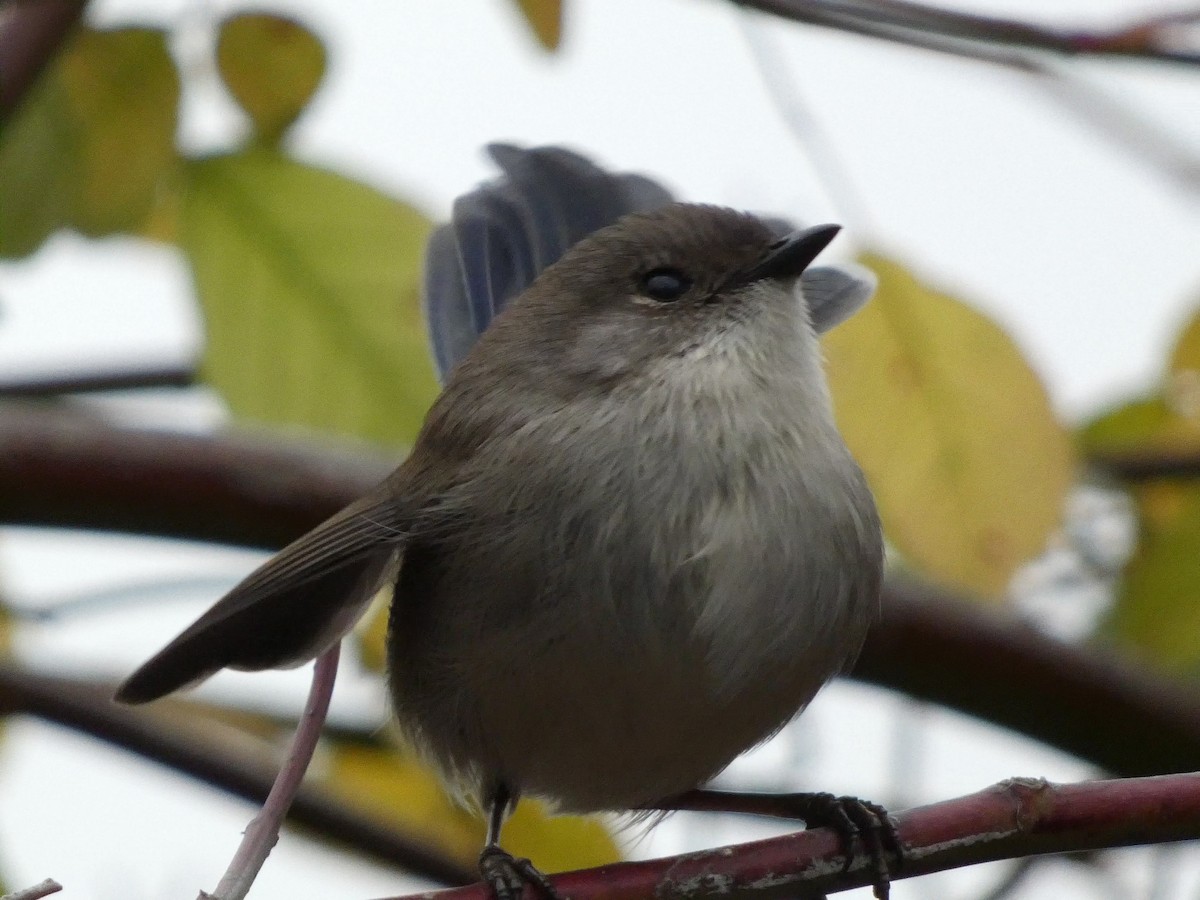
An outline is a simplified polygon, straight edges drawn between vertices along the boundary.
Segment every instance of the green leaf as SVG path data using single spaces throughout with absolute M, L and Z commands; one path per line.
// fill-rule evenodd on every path
M 1131 400 L 1102 412 L 1081 428 L 1078 437 L 1084 451 L 1088 453 L 1109 453 L 1144 450 L 1200 450 L 1200 420 L 1179 415 L 1163 395 L 1157 394 Z
M 164 32 L 141 28 L 98 31 L 84 28 L 77 33 L 0 136 L 0 256 L 23 256 L 35 250 L 52 231 L 70 225 L 92 236 L 139 230 L 177 160 L 174 143 L 180 79 L 166 48 Z
M 203 372 L 239 416 L 264 422 L 302 425 L 393 443 L 411 443 L 437 390 L 419 307 L 418 284 L 423 247 L 431 224 L 411 207 L 340 175 L 295 162 L 272 150 L 258 149 L 192 163 L 188 170 L 188 189 L 184 205 L 182 242 L 192 265 L 206 321 L 207 339 Z
M 560 46 L 562 27 L 562 0 L 514 0 L 541 45 L 548 50 L 555 50 Z
M 1140 497 L 1142 532 L 1138 548 L 1125 571 L 1121 591 L 1104 629 L 1107 634 L 1160 665 L 1194 673 L 1200 670 L 1200 558 L 1200 488 L 1166 485 L 1167 491 L 1140 491 Z
M 275 143 L 303 111 L 322 79 L 326 64 L 326 52 L 318 37 L 293 20 L 265 13 L 244 13 L 229 18 L 221 25 L 217 50 L 218 69 L 226 85 L 251 120 L 258 137 L 266 143 Z
M 1003 591 L 1017 567 L 1044 549 L 1050 533 L 1059 523 L 1074 467 L 1071 441 L 1053 413 L 1042 385 L 1004 330 L 958 300 L 921 285 L 904 267 L 881 256 L 868 255 L 863 261 L 880 276 L 878 293 L 863 310 L 831 332 L 825 342 L 830 382 L 840 427 L 874 490 L 888 538 L 911 562 L 936 577 L 977 594 L 996 595 Z
M 63 86 L 58 78 L 48 77 L 41 80 L 26 99 L 16 116 L 0 135 L 0 256 L 20 258 L 34 252 L 51 233 L 68 225 L 78 188 L 79 173 L 74 157 L 75 135 Z

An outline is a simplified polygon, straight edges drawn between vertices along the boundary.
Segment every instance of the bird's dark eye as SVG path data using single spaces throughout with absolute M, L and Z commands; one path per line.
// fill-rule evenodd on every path
M 641 289 L 644 294 L 659 302 L 670 302 L 676 300 L 686 292 L 691 285 L 691 281 L 683 273 L 676 269 L 664 267 L 655 269 L 642 276 L 641 281 Z

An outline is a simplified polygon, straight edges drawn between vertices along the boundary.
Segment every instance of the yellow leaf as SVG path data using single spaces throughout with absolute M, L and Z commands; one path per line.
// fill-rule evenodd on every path
M 995 595 L 1003 591 L 1016 568 L 1044 549 L 1050 532 L 1059 523 L 1074 464 L 1070 440 L 1052 411 L 1042 385 L 1009 337 L 993 322 L 957 300 L 922 285 L 898 263 L 871 254 L 863 260 L 880 278 L 878 293 L 862 311 L 830 333 L 825 343 L 830 381 L 840 427 L 874 490 L 888 537 L 902 554 L 929 574 L 975 593 Z
M 392 593 L 390 588 L 375 599 L 355 630 L 355 638 L 361 663 L 368 671 L 383 672 L 387 666 L 386 640 L 389 622 L 389 616 Z
M 324 784 L 359 809 L 387 823 L 421 835 L 448 853 L 468 864 L 473 862 L 479 851 L 484 833 L 482 821 L 448 798 L 437 777 L 410 755 L 398 750 L 328 741 L 329 754 L 321 757 L 324 763 L 321 776 Z
M 514 0 L 517 4 L 541 45 L 548 50 L 556 50 L 561 42 L 562 18 L 562 0 Z
M 548 872 L 557 872 L 605 865 L 619 860 L 621 855 L 609 832 L 598 819 L 578 816 L 548 816 L 543 804 L 535 800 L 523 800 L 505 825 L 503 835 L 503 846 L 516 856 L 530 858 L 539 867 Z
M 55 229 L 69 225 L 93 236 L 138 231 L 160 193 L 169 187 L 177 159 L 174 143 L 180 80 L 160 31 L 138 28 L 99 31 L 83 28 L 79 30 L 0 136 L 0 254 L 17 257 L 31 252 Z
M 390 824 L 420 834 L 466 864 L 475 863 L 486 832 L 482 820 L 448 798 L 435 775 L 403 751 L 338 743 L 332 745 L 323 777 L 327 786 L 361 809 Z M 552 872 L 600 865 L 616 861 L 621 857 L 613 839 L 599 821 L 570 816 L 548 817 L 538 802 L 523 800 L 504 827 L 503 844 L 512 853 L 532 859 L 537 866 Z
M 430 222 L 413 208 L 342 176 L 293 161 L 267 148 L 189 164 L 182 242 L 190 260 L 205 316 L 207 336 L 203 372 L 239 416 L 254 420 L 329 430 L 393 444 L 411 443 L 437 390 L 418 299 L 419 270 Z
M 295 21 L 275 15 L 263 13 L 242 13 L 225 20 L 220 29 L 217 51 L 218 68 L 227 87 L 250 118 L 259 137 L 267 143 L 274 143 L 302 112 L 322 79 L 326 63 L 325 49 L 316 35 Z
M 75 206 L 73 223 L 87 234 L 100 235 L 138 227 L 149 211 L 157 188 L 175 160 L 174 132 L 180 87 L 178 74 L 166 49 L 163 32 L 147 29 L 125 29 L 117 31 L 80 33 L 63 60 L 61 75 L 79 131 L 80 193 Z

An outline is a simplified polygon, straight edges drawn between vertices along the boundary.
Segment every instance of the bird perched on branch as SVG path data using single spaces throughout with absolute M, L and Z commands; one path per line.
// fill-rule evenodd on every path
M 500 826 L 517 797 L 533 794 L 571 812 L 644 808 L 706 782 L 743 751 L 775 733 L 856 655 L 877 609 L 883 557 L 879 523 L 871 494 L 835 426 L 817 338 L 868 300 L 874 282 L 852 271 L 810 265 L 838 231 L 836 225 L 785 231 L 778 222 L 724 208 L 676 203 L 662 187 L 640 176 L 608 174 L 566 149 L 490 147 L 505 176 L 457 200 L 452 221 L 433 233 L 427 255 L 425 299 L 435 357 L 445 382 L 408 459 L 377 488 L 268 560 L 125 682 L 117 696 L 126 702 L 147 702 L 226 668 L 253 670 L 302 664 L 340 640 L 381 588 L 393 589 L 387 646 L 390 691 L 402 728 L 455 789 L 487 810 L 490 827 L 480 869 L 500 897 L 513 897 L 528 880 L 553 891 L 542 874 L 499 849 Z M 864 803 L 849 818 L 884 814 Z

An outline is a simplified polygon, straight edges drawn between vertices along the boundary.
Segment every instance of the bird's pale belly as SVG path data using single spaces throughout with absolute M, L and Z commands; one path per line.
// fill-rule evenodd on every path
M 632 648 L 609 648 L 608 658 L 600 658 L 600 647 L 564 647 L 544 664 L 556 673 L 549 681 L 515 674 L 503 694 L 491 688 L 476 695 L 488 742 L 502 772 L 522 792 L 547 798 L 564 811 L 628 809 L 690 789 L 713 777 L 741 752 L 771 735 L 811 699 L 821 683 L 797 678 L 797 673 L 765 668 L 734 692 L 717 697 L 697 687 L 706 682 L 705 659 L 674 648 L 648 654 Z
M 466 794 L 482 796 L 500 781 L 512 792 L 543 797 L 564 811 L 627 809 L 691 789 L 716 774 L 742 751 L 768 737 L 805 706 L 840 661 L 813 659 L 825 651 L 812 646 L 810 623 L 795 621 L 796 635 L 745 635 L 739 653 L 742 673 L 732 685 L 723 680 L 708 646 L 688 627 L 651 633 L 641 624 L 635 630 L 614 618 L 600 627 L 575 628 L 561 610 L 544 621 L 530 620 L 515 628 L 494 628 L 467 644 L 441 643 L 438 654 L 403 658 L 403 640 L 394 644 L 392 687 L 401 721 L 428 757 Z M 774 650 L 748 663 L 744 654 L 757 654 L 764 645 Z M 572 605 L 579 610 L 601 605 L 587 602 Z M 439 641 L 424 639 L 421 646 L 439 646 Z

